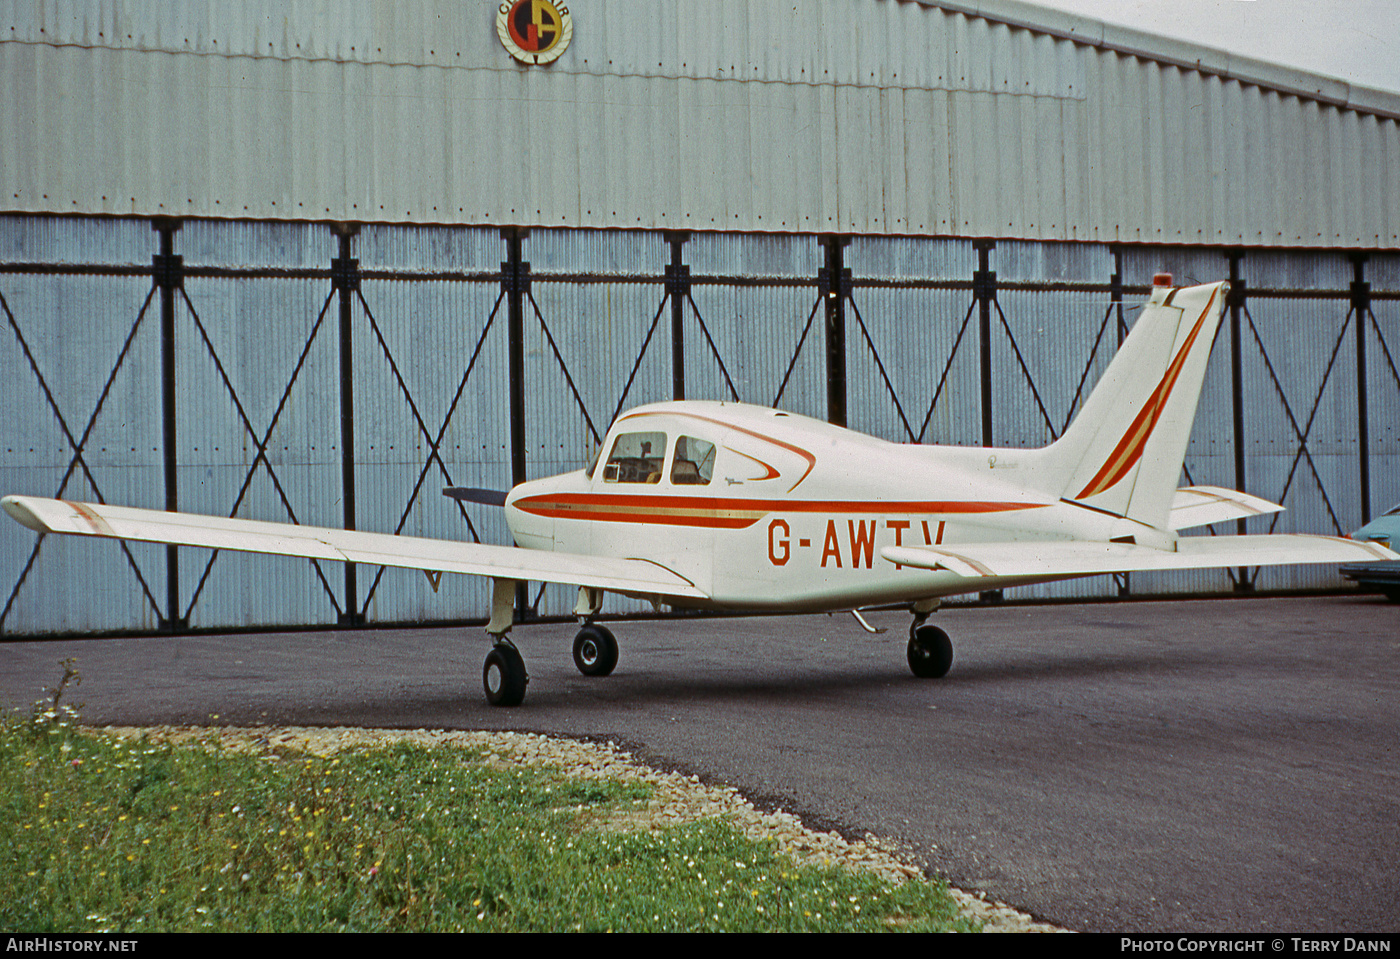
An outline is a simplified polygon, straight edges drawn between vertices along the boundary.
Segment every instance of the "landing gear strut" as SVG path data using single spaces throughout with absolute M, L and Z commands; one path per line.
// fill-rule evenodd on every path
M 528 682 L 528 676 L 521 654 L 506 636 L 512 625 L 516 582 L 508 579 L 493 578 L 492 615 L 485 629 L 493 642 L 493 647 L 487 655 L 483 667 L 483 686 L 488 703 L 493 706 L 511 707 L 519 705 L 523 700 Z
M 583 626 L 577 634 L 573 646 L 573 657 L 576 666 L 581 673 L 587 676 L 607 676 L 612 672 L 618 662 L 618 645 L 616 639 L 610 630 L 598 624 L 588 624 Z

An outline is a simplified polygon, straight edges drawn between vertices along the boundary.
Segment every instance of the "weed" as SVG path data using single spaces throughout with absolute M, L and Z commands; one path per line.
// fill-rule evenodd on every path
M 45 733 L 73 726 L 77 723 L 82 704 L 75 706 L 62 701 L 70 686 L 76 687 L 81 684 L 81 676 L 77 668 L 75 657 L 70 657 L 58 662 L 63 669 L 63 675 L 56 684 L 43 688 L 44 695 L 32 704 L 30 718 L 31 724 L 37 732 Z

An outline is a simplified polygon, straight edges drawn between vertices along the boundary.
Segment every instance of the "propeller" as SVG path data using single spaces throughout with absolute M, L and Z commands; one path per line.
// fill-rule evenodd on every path
M 458 487 L 443 488 L 444 495 L 459 501 L 495 506 L 504 506 L 508 495 L 505 491 L 478 488 Z

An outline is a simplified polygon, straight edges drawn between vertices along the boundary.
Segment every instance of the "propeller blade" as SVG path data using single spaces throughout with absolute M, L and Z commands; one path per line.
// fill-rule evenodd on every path
M 452 487 L 443 489 L 444 495 L 459 501 L 470 502 L 494 506 L 504 506 L 507 498 L 507 492 L 480 488 Z

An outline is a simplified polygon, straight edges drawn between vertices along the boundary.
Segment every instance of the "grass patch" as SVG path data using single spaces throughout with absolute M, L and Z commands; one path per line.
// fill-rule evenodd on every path
M 496 766 L 467 750 L 404 745 L 277 760 L 202 746 L 115 739 L 78 730 L 73 712 L 59 705 L 60 691 L 28 716 L 0 721 L 0 928 L 37 932 L 152 931 L 617 931 L 710 930 L 838 931 L 971 929 L 940 884 L 914 881 L 896 885 L 840 868 L 798 867 L 770 842 L 753 842 L 719 819 L 659 830 L 617 831 L 617 820 L 646 805 L 651 790 L 640 783 L 572 779 L 558 769 Z

